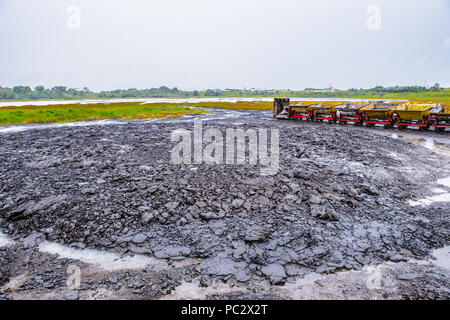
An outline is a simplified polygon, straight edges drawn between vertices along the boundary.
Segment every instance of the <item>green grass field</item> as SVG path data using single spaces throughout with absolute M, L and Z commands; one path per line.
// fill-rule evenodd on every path
M 228 102 L 181 103 L 152 103 L 148 104 L 119 102 L 107 104 L 103 103 L 93 104 L 67 104 L 39 106 L 0 107 L 0 125 L 24 124 L 39 123 L 54 123 L 71 122 L 85 120 L 118 119 L 127 120 L 153 118 L 168 118 L 181 117 L 187 114 L 200 114 L 208 112 L 205 108 L 210 108 L 252 110 L 271 110 L 273 102 L 240 102 L 236 103 Z
M 99 103 L 97 104 L 74 104 L 60 105 L 36 106 L 4 107 L 0 108 L 0 125 L 20 124 L 41 123 L 52 123 L 71 122 L 85 120 L 117 119 L 128 120 L 134 119 L 183 117 L 186 114 L 198 114 L 206 112 L 205 110 L 189 108 L 178 104 L 149 104 L 143 105 L 139 103 L 113 103 L 109 104 Z

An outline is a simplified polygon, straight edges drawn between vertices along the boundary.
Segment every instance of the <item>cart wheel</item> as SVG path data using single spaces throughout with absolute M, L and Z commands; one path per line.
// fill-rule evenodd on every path
M 438 132 L 442 132 L 446 129 L 443 127 L 435 127 L 435 131 Z
M 405 125 L 400 125 L 399 124 L 398 129 L 405 129 L 409 126 Z

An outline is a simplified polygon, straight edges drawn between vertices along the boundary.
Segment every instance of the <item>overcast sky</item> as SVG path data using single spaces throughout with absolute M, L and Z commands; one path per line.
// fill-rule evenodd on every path
M 331 84 L 338 88 L 425 84 L 432 85 L 437 82 L 450 88 L 450 0 L 176 0 L 0 0 L 0 86 L 28 85 L 32 87 L 42 84 L 48 87 L 59 85 L 80 88 L 86 86 L 93 90 L 124 88 L 147 88 L 165 85 L 182 89 L 227 88 L 284 88 L 327 87 Z M 80 8 L 79 25 L 76 9 Z

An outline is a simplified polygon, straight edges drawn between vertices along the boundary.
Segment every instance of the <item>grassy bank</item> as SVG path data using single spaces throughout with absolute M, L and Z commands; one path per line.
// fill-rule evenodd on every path
M 69 104 L 65 105 L 31 106 L 9 107 L 0 108 L 0 125 L 42 123 L 52 123 L 71 122 L 85 120 L 118 119 L 124 120 L 154 118 L 175 117 L 181 117 L 188 113 L 191 114 L 197 114 L 204 113 L 205 111 L 186 107 L 179 104 L 149 104 L 143 105 L 139 103 L 113 103 L 109 104 L 100 103 L 96 104 Z
M 273 106 L 273 101 L 267 102 L 262 102 L 258 101 L 252 102 L 240 101 L 238 102 L 212 102 L 190 103 L 183 103 L 182 105 L 200 108 L 228 109 L 241 110 L 272 110 Z
M 187 114 L 199 114 L 207 112 L 204 108 L 230 109 L 249 110 L 271 110 L 273 102 L 212 102 L 190 103 L 154 103 L 142 105 L 141 103 L 121 103 L 75 104 L 39 106 L 0 107 L 0 125 L 43 123 L 55 123 L 70 122 L 86 120 L 117 119 L 127 120 L 152 118 L 181 117 Z

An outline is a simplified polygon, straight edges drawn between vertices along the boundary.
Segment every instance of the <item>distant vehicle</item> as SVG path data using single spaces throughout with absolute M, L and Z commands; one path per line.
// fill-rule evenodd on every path
M 359 125 L 374 126 L 378 124 L 384 125 L 386 128 L 395 126 L 400 129 L 406 128 L 410 126 L 417 127 L 422 130 L 427 130 L 431 128 L 438 132 L 443 132 L 446 128 L 450 128 L 450 104 L 413 102 L 370 102 L 366 101 L 356 102 L 327 102 L 307 101 L 291 104 L 289 98 L 274 98 L 273 114 L 274 118 L 297 119 L 303 119 L 307 120 L 334 123 L 346 124 L 350 122 Z

